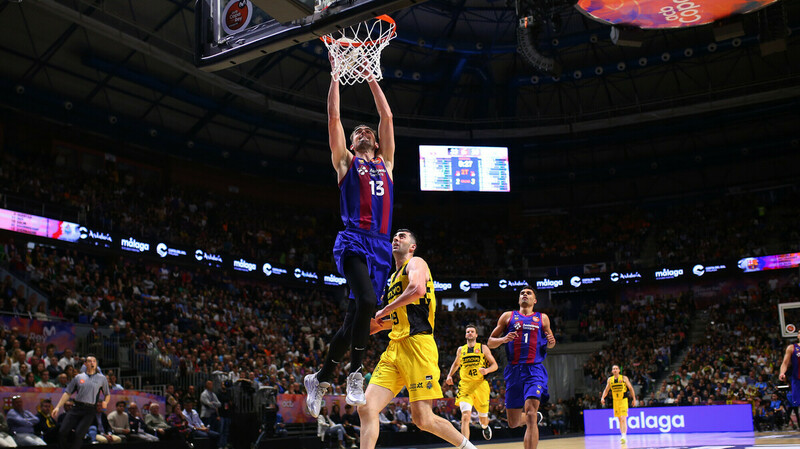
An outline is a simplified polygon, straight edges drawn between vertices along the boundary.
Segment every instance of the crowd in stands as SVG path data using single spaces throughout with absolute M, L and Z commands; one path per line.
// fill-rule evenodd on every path
M 141 411 L 136 402 L 118 401 L 110 412 L 102 408 L 102 404 L 98 402 L 95 417 L 84 438 L 85 443 L 98 444 L 129 442 L 153 442 L 161 440 L 173 440 L 178 442 L 190 443 L 199 439 L 209 439 L 214 446 L 220 448 L 230 447 L 228 443 L 229 429 L 220 424 L 226 419 L 215 411 L 202 419 L 195 408 L 196 400 L 187 396 L 182 401 L 162 413 L 159 403 L 154 402 L 146 404 Z M 16 395 L 11 398 L 11 407 L 6 413 L 0 413 L 0 446 L 5 447 L 54 445 L 58 443 L 60 430 L 66 415 L 75 405 L 74 399 L 69 399 L 64 405 L 64 410 L 55 419 L 51 416 L 53 409 L 52 401 L 47 398 L 41 399 L 35 410 L 25 409 L 22 396 Z M 211 407 L 203 403 L 203 414 Z
M 11 239 L 3 246 L 10 271 L 29 278 L 31 284 L 49 292 L 49 316 L 93 324 L 87 339 L 101 338 L 101 330 L 109 329 L 105 337 L 131 346 L 135 359 L 149 361 L 136 367 L 154 369 L 153 382 L 179 382 L 183 377 L 195 385 L 183 384 L 192 395 L 198 379 L 209 379 L 212 373 L 224 373 L 226 381 L 250 383 L 255 391 L 262 386 L 274 387 L 278 393 L 302 393 L 300 378 L 320 366 L 325 344 L 339 322 L 343 298 L 319 289 L 287 288 L 279 285 L 245 282 L 206 269 L 169 267 L 144 263 L 134 259 L 98 258 L 68 250 L 22 246 L 21 240 Z M 735 398 L 767 400 L 775 390 L 764 386 L 775 380 L 775 364 L 780 362 L 780 340 L 761 331 L 772 321 L 776 303 L 797 299 L 797 290 L 770 284 L 761 289 L 737 291 L 724 301 L 706 300 L 699 306 L 690 292 L 672 296 L 622 295 L 615 300 L 573 305 L 580 311 L 578 334 L 561 340 L 605 340 L 607 344 L 584 365 L 586 391 L 601 391 L 611 365 L 620 362 L 641 397 L 650 397 L 648 405 L 705 403 Z M 74 376 L 80 361 L 73 353 L 27 340 L 12 329 L 0 332 L 0 383 L 10 386 L 63 386 Z M 441 371 L 446 374 L 456 348 L 464 343 L 464 326 L 475 323 L 480 336 L 487 337 L 496 324 L 498 311 L 457 309 L 453 312 L 439 311 L 435 336 L 441 352 Z M 713 325 L 706 344 L 692 347 L 682 369 L 669 376 L 667 382 L 654 389 L 655 380 L 665 376 L 673 356 L 685 346 L 689 328 L 697 307 L 708 308 Z M 545 421 L 564 430 L 575 430 L 579 424 L 573 414 L 584 408 L 599 407 L 597 395 L 590 394 L 582 398 L 572 398 L 544 407 Z M 4 280 L 0 295 L 0 311 L 31 315 L 31 304 Z M 379 335 L 365 356 L 365 365 L 371 371 L 387 338 Z M 489 376 L 493 397 L 504 397 L 502 375 Z M 333 393 L 343 393 L 344 372 L 337 372 Z M 444 386 L 446 397 L 455 397 L 455 386 Z M 500 363 L 504 363 L 503 351 L 494 351 Z M 744 343 L 740 348 L 730 348 L 731 341 Z M 502 409 L 492 413 L 501 422 Z M 112 370 L 112 385 L 118 385 Z
M 395 212 L 395 222 L 416 230 L 425 243 L 425 255 L 438 276 L 527 276 L 530 268 L 601 263 L 620 269 L 645 264 L 702 260 L 708 261 L 762 254 L 779 243 L 788 249 L 800 247 L 800 233 L 790 225 L 797 220 L 798 192 L 784 189 L 753 194 L 742 194 L 684 204 L 641 205 L 566 212 L 527 217 L 520 210 L 493 214 L 494 220 L 469 220 L 469 226 L 439 226 L 441 205 L 402 208 Z M 48 154 L 32 151 L 16 157 L 6 153 L 0 157 L 4 169 L 0 173 L 0 193 L 73 209 L 75 214 L 50 218 L 77 219 L 95 229 L 196 247 L 200 246 L 222 254 L 264 259 L 312 270 L 332 266 L 331 248 L 337 231 L 342 227 L 338 214 L 338 203 L 332 200 L 328 206 L 272 203 L 267 207 L 245 194 L 168 185 L 166 173 L 159 176 L 109 161 L 89 171 L 70 169 Z M 231 184 L 236 184 L 236 175 L 231 174 Z
M 797 229 L 793 225 L 798 217 L 796 205 L 800 200 L 800 193 L 790 190 L 781 190 L 728 196 L 676 206 L 653 222 L 652 232 L 657 247 L 656 260 L 657 264 L 702 261 L 716 261 L 747 256 L 765 256 L 779 246 L 783 252 L 793 252 L 800 249 Z
M 581 333 L 593 339 L 602 339 L 608 342 L 600 352 L 594 354 L 584 367 L 585 383 L 590 391 L 602 391 L 610 367 L 615 364 L 620 365 L 633 384 L 640 388 L 640 398 L 652 388 L 654 381 L 670 367 L 672 353 L 676 354 L 685 347 L 688 333 L 695 307 L 690 292 L 676 297 L 655 297 L 651 295 L 638 295 L 633 299 L 623 298 L 616 303 L 599 302 L 591 306 L 580 319 Z M 593 395 L 588 399 L 592 402 L 599 399 Z
M 779 429 L 790 426 L 797 429 L 797 423 L 790 420 L 786 393 L 778 389 L 778 374 L 787 342 L 779 337 L 777 322 L 777 304 L 800 300 L 800 289 L 794 276 L 793 280 L 782 285 L 774 281 L 761 283 L 758 288 L 736 290 L 723 297 L 716 297 L 707 309 L 708 324 L 701 341 L 691 345 L 681 368 L 671 373 L 652 397 L 647 405 L 685 405 L 729 403 L 733 401 L 743 401 L 753 404 L 754 422 L 758 430 Z M 800 419 L 795 406 L 795 417 Z
M 171 266 L 25 244 L 24 239 L 9 238 L 2 244 L 1 264 L 48 298 L 47 302 L 25 294 L 5 278 L 0 285 L 0 311 L 42 319 L 63 319 L 93 325 L 86 342 L 100 348 L 105 340 L 129 347 L 133 366 L 153 383 L 173 383 L 179 386 L 168 392 L 167 410 L 139 410 L 130 404 L 118 404 L 109 429 L 98 429 L 92 439 L 114 441 L 113 435 L 125 436 L 123 413 L 129 414 L 129 427 L 157 437 L 213 437 L 220 447 L 227 445 L 223 423 L 207 423 L 191 406 L 202 397 L 194 392 L 215 374 L 224 374 L 216 393 L 224 397 L 228 382 L 249 385 L 253 391 L 269 386 L 279 393 L 302 393 L 301 378 L 321 366 L 326 344 L 340 323 L 345 298 L 334 291 L 244 281 L 217 270 Z M 798 299 L 796 288 L 765 286 L 757 290 L 739 291 L 709 306 L 710 323 L 705 343 L 692 345 L 681 369 L 666 375 L 673 358 L 686 347 L 690 326 L 700 306 L 691 291 L 669 297 L 637 296 L 575 305 L 579 334 L 558 341 L 608 341 L 584 366 L 586 396 L 561 399 L 543 407 L 544 421 L 558 432 L 579 430 L 581 409 L 599 407 L 599 395 L 612 364 L 619 364 L 649 405 L 682 405 L 744 400 L 753 402 L 755 422 L 764 427 L 787 425 L 788 409 L 774 406 L 782 394 L 773 387 L 784 343 L 762 330 L 773 325 L 777 303 Z M 634 266 L 652 246 L 657 263 L 720 259 L 763 254 L 778 236 L 787 236 L 785 251 L 798 249 L 800 237 L 787 216 L 798 202 L 797 193 L 785 191 L 780 194 L 738 195 L 701 203 L 649 211 L 638 207 L 603 212 L 506 218 L 493 223 L 473 221 L 468 228 L 439 228 L 431 216 L 402 221 L 422 230 L 421 250 L 436 276 L 513 274 L 538 265 L 607 261 L 620 266 Z M 160 180 L 142 184 L 111 163 L 101 170 L 76 176 L 34 154 L 24 161 L 4 153 L 0 182 L 1 191 L 38 201 L 74 207 L 90 227 L 194 246 L 199 242 L 212 251 L 269 259 L 310 269 L 329 262 L 334 234 L 340 227 L 336 209 L 320 209 L 299 205 L 262 207 L 249 198 L 185 188 L 165 188 Z M 64 387 L 77 372 L 82 360 L 68 349 L 43 346 L 11 329 L 0 331 L 0 384 L 5 386 Z M 473 323 L 484 340 L 496 325 L 498 311 L 460 309 L 437 314 L 436 335 L 443 377 L 448 372 L 456 346 L 464 345 L 464 326 Z M 318 423 L 320 436 L 334 438 L 343 445 L 357 441 L 357 413 L 334 411 Z M 382 413 L 382 428 L 388 431 L 413 431 L 413 423 L 403 408 Z M 382 334 L 371 343 L 363 361 L 370 373 L 387 339 Z M 504 397 L 502 374 L 489 377 L 493 397 Z M 337 369 L 332 393 L 343 394 L 347 371 Z M 493 424 L 504 425 L 503 407 L 490 411 Z M 280 418 L 269 429 L 276 435 L 283 435 Z M 444 386 L 444 396 L 455 397 L 455 386 Z M 445 417 L 459 423 L 460 417 L 439 411 Z M 20 433 L 45 437 L 45 431 Z M 503 351 L 494 351 L 502 367 Z M 657 379 L 668 378 L 656 388 Z

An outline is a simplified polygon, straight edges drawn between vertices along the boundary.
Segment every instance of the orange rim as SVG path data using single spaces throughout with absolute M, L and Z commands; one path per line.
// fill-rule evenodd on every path
M 363 42 L 342 42 L 338 39 L 334 39 L 329 35 L 320 36 L 320 39 L 327 44 L 331 44 L 336 43 L 343 47 L 358 47 L 364 45 L 373 45 L 382 43 L 396 36 L 396 21 L 388 15 L 384 14 L 379 16 L 375 17 L 376 20 L 380 20 L 388 23 L 391 25 L 390 32 L 387 36 L 377 40 L 367 40 Z

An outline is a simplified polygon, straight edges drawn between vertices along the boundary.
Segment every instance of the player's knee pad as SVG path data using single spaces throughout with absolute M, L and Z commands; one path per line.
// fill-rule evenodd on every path
M 471 412 L 473 406 L 472 405 L 472 404 L 465 402 L 460 402 L 459 405 L 459 407 L 462 413 L 465 412 Z
M 486 418 L 488 418 L 488 413 L 479 413 L 479 417 Z

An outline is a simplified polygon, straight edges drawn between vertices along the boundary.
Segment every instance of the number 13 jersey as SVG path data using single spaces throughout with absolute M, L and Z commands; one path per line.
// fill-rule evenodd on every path
M 543 332 L 542 315 L 540 312 L 535 312 L 530 315 L 525 315 L 517 311 L 513 311 L 507 327 L 507 332 L 517 332 L 517 338 L 505 344 L 507 359 L 509 364 L 531 364 L 540 363 L 545 359 L 547 340 Z
M 379 156 L 370 161 L 354 156 L 347 173 L 340 182 L 340 208 L 342 221 L 346 228 L 354 228 L 373 233 L 388 235 L 391 229 L 393 202 L 393 183 L 389 175 L 383 160 Z

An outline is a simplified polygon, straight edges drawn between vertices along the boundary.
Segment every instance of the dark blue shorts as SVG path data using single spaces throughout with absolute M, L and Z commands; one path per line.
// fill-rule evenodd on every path
M 335 241 L 333 252 L 337 268 L 340 274 L 344 276 L 344 269 L 343 262 L 345 257 L 353 255 L 363 258 L 366 262 L 377 299 L 377 303 L 381 305 L 381 299 L 392 265 L 392 252 L 389 237 L 357 229 L 347 229 L 339 232 Z M 354 297 L 351 289 L 350 298 Z
M 800 406 L 800 380 L 792 378 L 790 379 L 791 389 L 791 393 L 787 395 L 787 400 L 790 407 L 796 407 Z
M 538 363 L 536 364 L 508 364 L 504 370 L 504 375 L 506 387 L 505 402 L 506 408 L 511 409 L 519 409 L 524 408 L 525 401 L 530 398 L 538 399 L 542 402 L 546 402 L 549 397 L 548 388 L 548 374 L 543 364 Z

